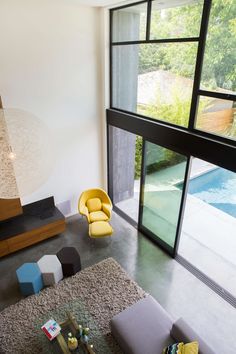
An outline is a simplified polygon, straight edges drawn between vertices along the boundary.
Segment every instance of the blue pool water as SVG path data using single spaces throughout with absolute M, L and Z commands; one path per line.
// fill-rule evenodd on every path
M 189 193 L 209 204 L 225 212 L 234 217 L 236 217 L 236 173 L 226 170 L 222 168 L 217 168 L 213 170 L 191 180 L 190 179 L 188 193 Z

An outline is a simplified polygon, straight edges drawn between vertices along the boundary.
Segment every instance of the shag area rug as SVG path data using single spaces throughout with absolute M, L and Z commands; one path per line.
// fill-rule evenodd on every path
M 33 295 L 24 299 L 19 302 L 4 309 L 0 314 L 0 353 L 22 354 L 33 353 L 54 353 L 54 348 L 43 333 L 40 327 L 51 317 L 60 322 L 66 319 L 66 311 L 71 311 L 82 325 L 90 327 L 91 338 L 90 342 L 94 344 L 94 349 L 97 354 L 101 353 L 106 354 L 113 353 L 117 354 L 121 352 L 110 332 L 110 321 L 113 316 L 147 295 L 128 275 L 114 259 L 108 258 L 101 262 L 83 270 L 75 275 L 63 280 L 55 286 L 46 288 L 37 295 Z

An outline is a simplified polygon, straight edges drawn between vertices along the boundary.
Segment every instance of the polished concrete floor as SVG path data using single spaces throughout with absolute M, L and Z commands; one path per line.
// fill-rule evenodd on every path
M 43 242 L 39 244 L 6 257 L 0 259 L 0 310 L 18 301 L 21 297 L 17 284 L 15 271 L 23 262 L 36 262 L 43 254 L 54 254 L 64 246 L 75 246 L 79 250 L 83 268 L 93 264 L 107 257 L 114 257 L 139 285 L 158 300 L 161 304 L 174 318 L 184 317 L 189 323 L 215 350 L 215 354 L 236 354 L 235 332 L 236 310 L 174 260 L 167 255 L 148 239 L 125 221 L 114 213 L 112 220 L 112 225 L 115 231 L 112 238 L 97 240 L 91 240 L 87 235 L 87 225 L 84 219 L 72 217 L 67 220 L 67 231 L 62 235 Z

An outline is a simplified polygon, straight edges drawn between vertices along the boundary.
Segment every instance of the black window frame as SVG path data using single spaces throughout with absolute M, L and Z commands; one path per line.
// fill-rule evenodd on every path
M 125 130 L 135 133 L 152 142 L 170 148 L 187 156 L 194 156 L 208 161 L 221 167 L 229 169 L 236 172 L 236 165 L 234 161 L 236 154 L 236 141 L 229 138 L 220 136 L 200 130 L 195 128 L 199 97 L 212 97 L 236 101 L 236 95 L 232 95 L 204 90 L 200 89 L 201 78 L 204 56 L 206 40 L 212 0 L 203 0 L 203 6 L 199 37 L 150 40 L 150 27 L 152 3 L 153 0 L 144 0 L 117 7 L 110 10 L 110 107 L 107 111 L 107 135 L 108 157 L 108 187 L 112 195 L 112 181 L 110 177 L 109 158 L 109 124 Z M 186 42 L 192 41 L 197 41 L 198 45 L 191 105 L 189 119 L 188 127 L 183 127 L 161 120 L 156 119 L 113 107 L 112 102 L 112 50 L 113 46 L 145 43 L 163 43 Z M 112 19 L 114 11 L 133 6 L 147 3 L 146 40 L 119 42 L 112 42 L 112 32 L 113 28 Z M 162 131 L 165 127 L 165 132 Z
M 150 30 L 151 20 L 152 2 L 155 0 L 143 0 L 111 9 L 110 10 L 110 41 L 109 45 L 110 55 L 110 109 L 116 110 L 125 113 L 134 115 L 137 117 L 144 118 L 157 123 L 163 123 L 170 127 L 175 127 L 183 129 L 187 131 L 194 132 L 200 136 L 204 137 L 235 146 L 236 146 L 236 139 L 234 140 L 229 137 L 219 135 L 201 130 L 196 128 L 198 105 L 200 96 L 207 97 L 217 98 L 236 102 L 236 95 L 217 92 L 207 90 L 203 90 L 200 88 L 206 41 L 211 8 L 213 0 L 204 0 L 203 5 L 199 36 L 195 37 L 189 37 L 173 38 L 150 40 Z M 189 117 L 188 126 L 184 127 L 160 119 L 156 119 L 122 109 L 113 106 L 113 95 L 112 64 L 112 48 L 115 46 L 131 45 L 140 44 L 177 43 L 179 42 L 186 43 L 190 42 L 193 43 L 197 41 L 198 45 L 193 84 L 192 97 Z M 112 38 L 113 24 L 113 13 L 118 10 L 146 3 L 147 5 L 146 40 L 126 41 L 113 42 Z
M 199 130 L 194 127 L 196 122 L 196 115 L 198 107 L 198 101 L 200 96 L 220 98 L 230 100 L 236 100 L 236 96 L 215 92 L 200 89 L 201 77 L 208 26 L 210 15 L 212 0 L 204 0 L 203 5 L 202 14 L 199 37 L 189 38 L 162 39 L 158 40 L 149 40 L 150 32 L 151 8 L 152 0 L 145 0 L 110 9 L 110 107 L 107 111 L 107 142 L 108 190 L 111 196 L 113 187 L 111 168 L 112 163 L 109 154 L 109 126 L 113 126 L 141 136 L 146 140 L 161 146 L 171 149 L 184 155 L 189 158 L 186 174 L 187 177 L 190 172 L 190 161 L 192 157 L 196 157 L 230 170 L 236 172 L 236 166 L 235 162 L 236 152 L 236 141 L 210 133 Z M 191 106 L 188 127 L 183 127 L 161 120 L 155 119 L 136 113 L 116 108 L 112 106 L 112 47 L 118 45 L 124 45 L 144 43 L 161 43 L 184 42 L 190 42 L 197 41 L 198 45 Z M 141 40 L 137 41 L 119 42 L 112 42 L 112 17 L 114 11 L 137 5 L 147 3 L 147 12 L 146 41 Z M 187 190 L 188 179 L 186 176 L 184 186 L 184 195 L 182 199 L 179 221 L 177 241 L 179 241 L 181 229 L 181 221 L 183 216 Z M 115 206 L 115 210 L 128 221 L 140 229 L 140 211 L 138 224 Z M 178 246 L 178 242 L 176 242 L 176 247 L 172 256 L 176 255 Z M 144 174 L 142 170 L 141 176 Z
M 227 94 L 208 90 L 204 90 L 200 88 L 201 78 L 205 49 L 210 12 L 213 0 L 204 0 L 201 24 L 199 37 L 199 41 L 194 78 L 194 82 L 188 127 L 183 127 L 161 120 L 155 119 L 135 113 L 116 108 L 112 106 L 112 48 L 114 44 L 112 41 L 112 14 L 115 10 L 147 2 L 149 11 L 147 15 L 147 34 L 146 39 L 149 39 L 150 31 L 151 7 L 152 0 L 146 0 L 137 2 L 119 7 L 110 10 L 110 107 L 106 112 L 107 136 L 107 163 L 108 191 L 112 196 L 112 179 L 111 158 L 109 155 L 109 126 L 116 127 L 143 137 L 143 141 L 147 140 L 153 143 L 173 150 L 187 156 L 188 160 L 184 181 L 182 198 L 176 235 L 176 240 L 173 252 L 165 245 L 155 239 L 151 233 L 141 227 L 140 223 L 142 211 L 141 204 L 141 196 L 139 206 L 139 220 L 138 224 L 133 222 L 131 218 L 115 206 L 114 210 L 143 233 L 155 242 L 168 253 L 208 286 L 230 304 L 236 308 L 236 298 L 211 279 L 182 257 L 177 252 L 180 239 L 181 229 L 184 214 L 185 204 L 187 196 L 192 156 L 209 162 L 223 168 L 236 172 L 236 140 L 200 130 L 194 127 L 196 126 L 198 105 L 200 97 L 210 97 L 233 101 L 236 101 L 236 95 Z M 144 146 L 143 153 L 140 186 L 140 197 L 143 192 L 142 188 L 144 169 Z M 155 42 L 172 42 L 168 38 L 164 41 L 160 40 L 149 41 L 149 43 Z M 182 41 L 176 38 L 173 42 Z M 142 43 L 144 41 L 138 41 L 134 44 Z

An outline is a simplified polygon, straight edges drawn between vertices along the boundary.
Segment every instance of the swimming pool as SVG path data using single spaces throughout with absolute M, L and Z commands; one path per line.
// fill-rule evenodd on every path
M 217 168 L 200 176 L 190 180 L 189 185 L 188 193 L 189 193 L 209 204 L 217 208 L 234 217 L 236 217 L 236 173 L 226 170 L 222 168 Z

